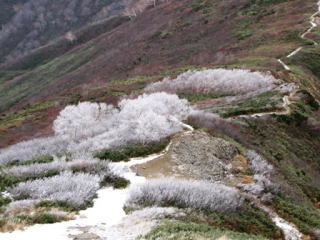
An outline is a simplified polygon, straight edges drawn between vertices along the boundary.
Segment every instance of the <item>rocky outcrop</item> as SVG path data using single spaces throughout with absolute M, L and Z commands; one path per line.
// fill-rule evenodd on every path
M 222 138 L 214 137 L 203 131 L 195 131 L 192 133 L 186 134 L 182 136 L 178 136 L 173 142 L 170 151 L 174 160 L 185 170 L 192 173 L 202 179 L 213 181 L 220 180 L 226 176 L 232 167 L 232 163 L 239 152 L 236 147 Z

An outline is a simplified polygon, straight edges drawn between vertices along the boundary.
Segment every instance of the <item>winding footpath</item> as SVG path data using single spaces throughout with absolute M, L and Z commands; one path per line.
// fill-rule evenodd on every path
M 310 23 L 311 27 L 307 29 L 304 33 L 300 35 L 300 38 L 305 39 L 312 41 L 315 46 L 319 44 L 318 43 L 312 39 L 307 37 L 308 34 L 312 32 L 312 30 L 318 26 L 317 19 L 318 18 L 320 17 L 320 1 L 318 1 L 317 4 L 318 7 L 316 12 L 310 17 Z M 286 58 L 290 58 L 294 56 L 300 52 L 303 48 L 304 47 L 299 47 L 286 56 Z M 284 63 L 281 59 L 276 60 L 282 65 L 284 69 L 289 71 L 291 70 L 289 66 Z
M 289 106 L 292 102 L 290 101 L 290 97 L 294 95 L 295 92 L 291 92 L 289 96 L 287 95 L 284 96 L 282 100 L 283 100 L 283 104 L 282 106 L 283 110 L 281 111 L 273 111 L 269 112 L 257 113 L 249 115 L 251 117 L 261 117 L 265 115 L 269 115 L 273 114 L 278 115 L 289 115 L 291 112 L 290 106 Z M 244 115 L 241 117 L 245 116 L 249 116 L 247 115 Z

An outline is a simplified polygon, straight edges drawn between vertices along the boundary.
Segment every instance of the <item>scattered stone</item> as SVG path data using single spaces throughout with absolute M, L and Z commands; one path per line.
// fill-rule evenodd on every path
M 73 240 L 101 240 L 101 239 L 98 235 L 91 233 L 83 233 L 78 235 L 74 237 L 73 236 Z
M 82 233 L 74 235 L 70 235 L 68 236 L 74 240 L 102 240 L 102 238 L 95 234 L 90 232 L 92 228 L 91 226 L 86 226 L 82 227 L 72 227 L 69 229 L 75 229 L 81 232 L 83 232 Z

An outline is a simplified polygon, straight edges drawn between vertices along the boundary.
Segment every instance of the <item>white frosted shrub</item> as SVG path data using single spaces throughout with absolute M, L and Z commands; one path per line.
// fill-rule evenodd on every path
M 222 211 L 223 212 L 235 210 L 242 205 L 243 200 L 237 190 L 220 184 L 206 182 L 204 181 L 196 181 L 172 179 L 158 179 L 156 180 L 152 180 L 131 190 L 129 198 L 126 205 L 133 208 L 147 204 L 148 205 L 154 205 L 158 206 L 170 204 L 175 204 L 175 206 L 192 208 L 193 209 L 202 209 Z
M 41 201 L 39 200 L 17 200 L 19 201 L 14 201 L 10 203 L 9 204 L 6 209 L 5 213 L 10 214 L 10 215 L 17 214 L 23 212 L 24 212 L 31 209 L 37 204 Z
M 12 198 L 17 200 L 24 199 L 40 200 L 59 201 L 64 201 L 76 206 L 80 206 L 91 200 L 94 196 L 99 187 L 101 179 L 99 176 L 89 174 L 85 173 L 81 173 L 73 174 L 69 172 L 64 172 L 59 175 L 49 178 L 40 179 L 32 181 L 23 182 L 9 189 L 8 190 Z
M 23 166 L 15 166 L 10 168 L 4 169 L 0 171 L 1 175 L 4 175 L 18 177 L 40 177 L 51 171 L 63 171 L 67 170 L 74 171 L 79 171 L 98 174 L 104 172 L 104 174 L 109 173 L 108 161 L 99 161 L 101 160 L 86 158 L 88 159 L 75 159 L 71 161 L 57 160 L 53 162 L 47 163 L 39 163 Z
M 256 152 L 251 150 L 249 152 L 248 150 L 247 156 L 250 162 L 250 166 L 249 167 L 253 170 L 255 174 L 268 175 L 273 171 L 273 166 L 269 164 L 268 163 L 263 157 Z
M 30 165 L 22 166 L 16 166 L 11 168 L 5 169 L 1 171 L 1 175 L 5 175 L 17 177 L 32 177 L 41 176 L 47 172 L 57 170 L 55 171 L 60 171 L 65 168 L 66 163 L 61 161 L 61 162 L 55 161 L 57 162 L 44 163 L 42 164 L 38 163 Z
M 145 92 L 157 92 L 162 91 L 174 93 L 215 93 L 238 94 L 242 94 L 262 89 L 268 90 L 274 87 L 278 81 L 269 73 L 257 72 L 252 72 L 248 70 L 235 69 L 231 70 L 223 69 L 210 69 L 199 71 L 190 70 L 181 74 L 175 79 L 166 78 L 159 82 L 153 83 L 146 87 Z
M 55 122 L 54 132 L 65 139 L 69 139 L 74 142 L 69 145 L 70 151 L 85 150 L 90 151 L 116 147 L 131 143 L 145 143 L 153 141 L 158 141 L 175 133 L 182 129 L 181 121 L 186 119 L 190 111 L 190 107 L 187 101 L 178 98 L 178 96 L 166 93 L 155 93 L 153 94 L 144 94 L 135 99 L 128 99 L 122 100 L 119 104 L 120 111 L 116 111 L 110 107 L 108 113 L 99 115 L 99 120 L 97 120 L 98 108 L 96 104 L 81 103 L 77 106 L 70 106 L 71 112 L 68 111 L 69 107 L 62 111 Z M 83 129 L 84 133 L 73 134 Z M 73 141 L 76 135 L 77 142 Z M 85 116 L 92 114 L 94 116 Z M 91 108 L 95 109 L 93 112 Z M 85 109 L 88 109 L 87 113 Z M 80 111 L 80 113 L 75 112 Z
M 79 171 L 90 173 L 105 175 L 107 174 L 111 174 L 110 171 L 109 166 L 109 162 L 95 159 L 88 160 L 84 159 L 78 159 L 67 163 L 65 168 L 66 170 Z
M 53 129 L 55 133 L 65 139 L 70 141 L 70 140 L 78 142 L 89 137 L 95 136 L 97 134 L 106 131 L 110 125 L 108 124 L 113 115 L 117 113 L 117 110 L 113 106 L 102 103 L 81 102 L 77 105 L 72 105 L 68 106 L 62 110 L 59 114 L 57 118 L 54 122 Z
M 30 160 L 35 157 L 43 155 L 53 155 L 53 154 L 65 152 L 67 145 L 65 141 L 58 137 L 48 137 L 46 138 L 39 138 L 27 141 L 24 141 L 6 148 L 0 150 L 0 165 L 4 165 L 17 160 L 22 161 Z
M 277 188 L 276 184 L 271 181 L 271 174 L 272 174 L 274 170 L 273 166 L 268 163 L 266 159 L 265 159 L 260 155 L 256 152 L 252 150 L 248 151 L 247 156 L 249 160 L 249 168 L 254 171 L 254 175 L 253 177 L 256 182 L 251 184 L 241 184 L 242 189 L 255 195 L 260 195 L 265 191 L 271 190 L 275 190 Z

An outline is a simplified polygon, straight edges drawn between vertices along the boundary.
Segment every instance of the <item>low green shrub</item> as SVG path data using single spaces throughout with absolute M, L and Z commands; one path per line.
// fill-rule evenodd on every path
M 185 93 L 181 93 L 177 95 L 181 98 L 184 98 L 188 100 L 188 101 L 192 103 L 209 99 L 221 98 L 222 97 L 230 96 L 233 94 L 221 94 L 207 93 L 209 94 L 201 93 L 195 93 L 189 94 Z
M 2 196 L 0 196 L 0 208 L 10 203 L 12 201 L 10 199 Z
M 59 174 L 60 172 L 57 170 L 49 170 L 43 174 L 35 176 L 17 177 L 4 175 L 0 175 L 0 190 L 2 191 L 6 189 L 8 187 L 10 187 L 18 183 L 41 178 L 45 178 L 54 176 Z
M 106 176 L 101 183 L 101 186 L 111 186 L 117 189 L 119 189 L 126 188 L 130 183 L 130 181 L 124 178 L 116 176 Z
M 109 160 L 113 162 L 127 161 L 131 158 L 138 157 L 142 157 L 147 156 L 154 153 L 160 152 L 165 149 L 169 142 L 168 140 L 163 140 L 163 141 L 146 145 L 143 145 L 131 144 L 121 148 L 114 149 L 104 150 L 95 154 L 95 157 L 100 159 L 103 160 Z
M 64 218 L 61 218 L 49 213 L 37 213 L 33 215 L 21 215 L 17 216 L 17 219 L 28 224 L 28 225 L 37 224 L 52 224 L 64 220 Z
M 76 207 L 65 201 L 52 201 L 44 200 L 46 201 L 42 201 L 35 205 L 36 208 L 45 208 L 49 209 L 53 208 L 57 208 L 61 209 L 65 211 L 72 212 L 76 211 L 81 210 L 80 208 Z
M 169 239 L 173 240 L 184 239 L 192 240 L 205 239 L 219 239 L 225 237 L 226 239 L 237 240 L 267 240 L 264 237 L 256 235 L 251 235 L 243 233 L 236 233 L 238 232 L 220 230 L 204 224 L 199 224 L 190 222 L 174 221 L 163 221 L 163 223 L 159 225 L 152 229 L 149 233 L 144 236 L 144 239 L 150 240 L 163 239 Z
M 228 106 L 224 109 L 219 110 L 219 114 L 223 117 L 226 118 L 240 115 L 244 115 L 257 113 L 264 112 L 273 111 L 277 110 L 277 104 L 281 102 L 282 95 L 279 92 L 275 91 L 270 91 L 263 93 L 252 98 L 244 99 L 237 102 L 233 103 L 229 106 Z
M 24 165 L 30 165 L 38 163 L 49 163 L 53 161 L 54 160 L 53 156 L 49 155 L 41 155 L 43 156 L 34 157 L 33 159 L 25 161 L 16 160 L 12 161 L 8 164 L 3 167 L 6 168 L 7 168 L 15 166 Z

